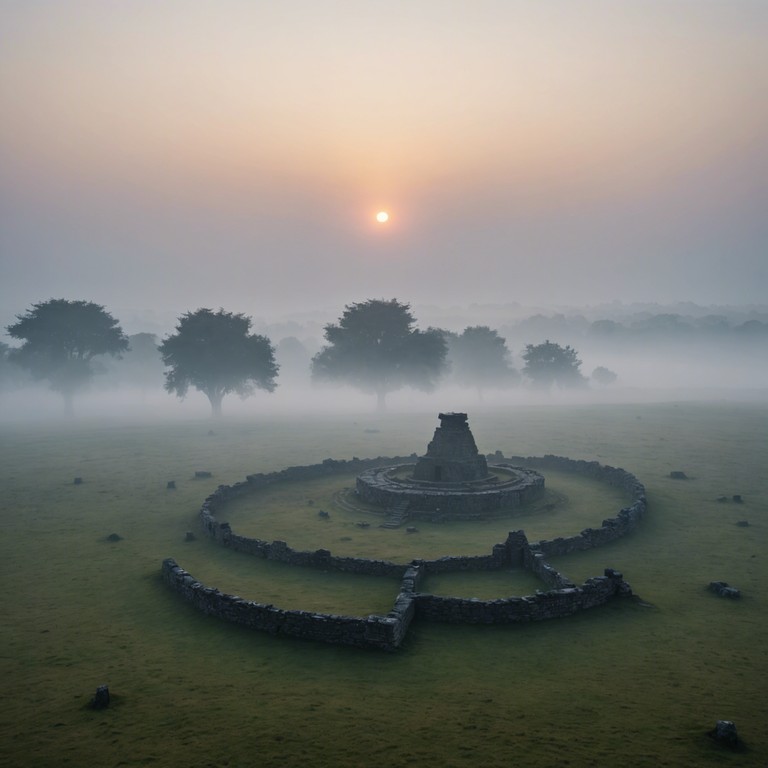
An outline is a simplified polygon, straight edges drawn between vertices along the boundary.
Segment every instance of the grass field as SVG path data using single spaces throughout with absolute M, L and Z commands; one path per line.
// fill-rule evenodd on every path
M 560 559 L 555 565 L 577 582 L 615 566 L 649 607 L 625 601 L 563 620 L 510 627 L 455 627 L 415 621 L 401 651 L 391 655 L 266 636 L 200 615 L 170 592 L 159 579 L 160 562 L 169 555 L 204 582 L 249 598 L 291 607 L 358 614 L 389 610 L 397 582 L 288 568 L 223 550 L 199 535 L 197 542 L 184 542 L 184 531 L 196 530 L 198 505 L 218 484 L 240 481 L 246 474 L 336 458 L 422 453 L 437 423 L 436 413 L 301 419 L 273 418 L 213 424 L 207 420 L 145 424 L 73 422 L 64 426 L 1 427 L 3 620 L 0 630 L 4 692 L 0 730 L 0 766 L 407 766 L 763 766 L 768 765 L 768 613 L 763 592 L 768 581 L 768 406 L 724 403 L 535 407 L 469 415 L 479 450 L 529 455 L 555 453 L 625 467 L 646 485 L 650 509 L 638 532 L 608 547 Z M 331 485 L 266 493 L 227 509 L 234 530 L 303 547 L 394 559 L 487 551 L 511 529 L 524 528 L 531 539 L 575 532 L 616 511 L 622 500 L 603 486 L 547 474 L 556 509 L 474 526 L 419 524 L 419 534 L 360 528 L 339 512 L 322 522 L 315 513 L 333 497 Z M 426 586 L 436 592 L 486 597 L 526 593 L 537 586 L 524 574 L 434 576 Z M 747 748 L 738 754 L 721 749 L 705 735 L 718 719 L 734 720 Z M 741 601 L 720 600 L 705 590 L 710 580 L 725 580 L 743 590 Z M 110 709 L 96 713 L 86 707 L 97 686 L 105 682 L 114 696 Z M 670 480 L 670 470 L 685 470 L 689 480 Z M 192 479 L 196 470 L 212 471 L 211 479 Z M 716 501 L 740 493 L 745 503 Z

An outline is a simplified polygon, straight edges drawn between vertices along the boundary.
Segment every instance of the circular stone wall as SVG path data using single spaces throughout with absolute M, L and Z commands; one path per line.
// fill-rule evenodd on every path
M 544 490 L 544 477 L 533 469 L 498 463 L 489 467 L 490 472 L 498 471 L 499 475 L 481 480 L 458 483 L 436 483 L 398 476 L 404 469 L 412 471 L 414 464 L 367 469 L 356 478 L 356 491 L 359 498 L 363 501 L 386 509 L 407 504 L 410 517 L 426 516 L 436 520 L 445 517 L 457 519 L 495 515 L 513 511 L 521 505 L 542 495 Z

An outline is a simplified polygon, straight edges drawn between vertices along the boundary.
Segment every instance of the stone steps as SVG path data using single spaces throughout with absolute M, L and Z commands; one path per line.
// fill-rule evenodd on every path
M 387 509 L 387 520 L 379 526 L 382 528 L 393 529 L 399 528 L 402 524 L 408 520 L 410 501 L 404 500 Z

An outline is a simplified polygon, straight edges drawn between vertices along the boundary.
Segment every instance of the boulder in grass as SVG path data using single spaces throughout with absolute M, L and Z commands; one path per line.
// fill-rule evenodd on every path
M 719 743 L 731 749 L 739 749 L 742 745 L 739 738 L 735 724 L 732 721 L 726 720 L 717 721 L 714 729 L 708 732 L 709 736 Z
M 197 479 L 209 478 L 212 477 L 212 473 L 209 471 L 195 471 L 194 476 Z
M 730 586 L 727 582 L 721 581 L 714 581 L 709 584 L 708 589 L 717 595 L 723 597 L 734 599 L 740 598 L 741 594 L 739 589 Z
M 90 700 L 90 707 L 97 710 L 102 710 L 107 708 L 110 703 L 110 697 L 109 690 L 107 685 L 101 685 L 96 690 L 95 696 Z
M 687 476 L 685 472 L 681 471 L 672 471 L 669 473 L 669 477 L 673 479 L 683 479 L 681 480 L 687 479 Z

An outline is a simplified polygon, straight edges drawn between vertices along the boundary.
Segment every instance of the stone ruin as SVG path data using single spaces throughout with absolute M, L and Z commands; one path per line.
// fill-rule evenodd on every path
M 400 519 L 423 517 L 435 522 L 448 519 L 473 519 L 508 513 L 542 494 L 544 490 L 544 477 L 533 469 L 501 463 L 489 466 L 485 457 L 479 453 L 465 413 L 439 413 L 440 424 L 427 448 L 427 453 L 412 464 L 378 467 L 362 472 L 356 479 L 356 494 L 361 501 L 399 514 Z
M 645 488 L 635 476 L 623 469 L 559 456 L 505 458 L 500 450 L 485 458 L 479 456 L 464 414 L 440 414 L 441 423 L 424 457 L 415 463 L 422 479 L 415 477 L 413 458 L 399 457 L 338 461 L 330 458 L 317 465 L 288 468 L 279 472 L 253 474 L 231 486 L 221 485 L 204 501 L 199 513 L 202 530 L 221 546 L 246 554 L 299 567 L 395 579 L 401 583 L 391 610 L 385 614 L 350 616 L 287 609 L 225 593 L 198 581 L 169 557 L 162 564 L 163 578 L 172 589 L 203 613 L 260 631 L 332 643 L 391 651 L 401 647 L 413 618 L 446 623 L 504 624 L 555 619 L 604 604 L 617 597 L 632 597 L 632 591 L 620 572 L 610 568 L 578 585 L 552 565 L 548 559 L 609 544 L 635 530 L 646 510 Z M 286 541 L 269 541 L 239 535 L 219 517 L 229 501 L 258 492 L 277 483 L 296 483 L 317 478 L 356 473 L 358 483 L 372 472 L 386 472 L 400 467 L 410 467 L 410 477 L 393 476 L 388 491 L 395 494 L 417 493 L 422 509 L 434 502 L 452 510 L 458 519 L 471 510 L 508 510 L 530 493 L 541 493 L 545 479 L 535 469 L 571 472 L 624 490 L 630 503 L 596 528 L 588 528 L 575 535 L 530 542 L 523 531 L 510 531 L 505 541 L 494 544 L 487 554 L 446 556 L 431 560 L 419 559 L 406 563 L 336 555 L 325 549 L 310 551 L 292 549 Z M 424 589 L 425 578 L 438 573 L 507 570 L 513 567 L 531 571 L 544 587 L 532 595 L 503 597 L 487 600 L 436 595 Z M 494 476 L 497 471 L 517 473 L 504 482 Z M 368 490 L 387 499 L 386 492 L 368 482 Z M 509 485 L 500 496 L 492 493 L 505 483 Z
M 439 413 L 441 425 L 436 428 L 433 439 L 428 445 L 426 454 L 418 459 L 413 474 L 414 480 L 444 484 L 485 480 L 489 477 L 488 465 L 485 457 L 479 454 L 475 441 L 468 425 L 466 413 Z

